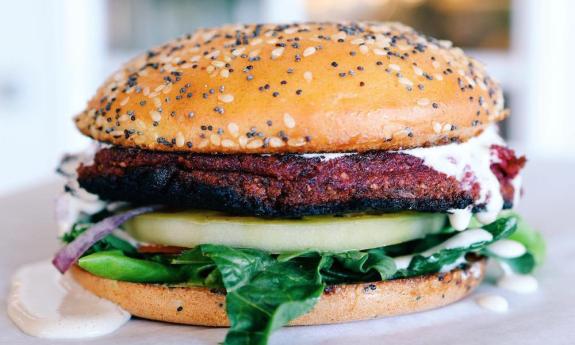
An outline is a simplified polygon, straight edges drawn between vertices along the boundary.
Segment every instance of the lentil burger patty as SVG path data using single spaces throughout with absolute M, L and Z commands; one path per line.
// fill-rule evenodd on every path
M 471 205 L 478 196 L 479 187 L 476 183 L 466 191 L 455 178 L 436 171 L 425 165 L 420 158 L 396 152 L 372 152 L 342 156 L 324 160 L 320 156 L 306 157 L 299 155 L 211 155 L 192 153 L 160 152 L 114 147 L 101 149 L 96 153 L 93 164 L 80 166 L 78 170 L 78 181 L 82 187 L 106 200 L 125 201 L 145 204 L 158 203 L 173 207 L 221 210 L 238 214 L 277 217 L 295 217 L 299 216 L 364 211 L 390 211 L 409 210 L 440 212 L 455 208 L 461 209 Z M 498 177 L 507 208 L 511 206 L 514 191 L 506 172 L 516 159 L 512 151 L 505 160 L 497 164 Z

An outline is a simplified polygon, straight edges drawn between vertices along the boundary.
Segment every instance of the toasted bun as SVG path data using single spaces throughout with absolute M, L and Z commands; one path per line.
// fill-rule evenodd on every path
M 455 302 L 470 293 L 483 279 L 486 259 L 482 259 L 473 263 L 465 269 L 456 269 L 450 272 L 388 281 L 333 286 L 327 289 L 312 311 L 289 323 L 293 325 L 306 325 L 325 324 L 368 319 L 411 313 L 436 308 Z M 133 315 L 148 319 L 177 323 L 207 326 L 229 326 L 225 310 L 225 296 L 222 292 L 199 287 L 167 287 L 160 285 L 123 282 L 98 277 L 74 266 L 70 272 L 78 283 L 96 295 L 116 303 Z
M 188 151 L 210 153 L 268 153 L 388 150 L 441 144 L 453 141 L 463 141 L 478 134 L 488 125 L 505 117 L 501 88 L 485 74 L 482 64 L 464 55 L 461 49 L 451 47 L 451 42 L 434 40 L 398 23 L 360 23 L 317 23 L 282 25 L 239 25 L 200 30 L 193 34 L 178 38 L 133 59 L 106 81 L 76 120 L 77 126 L 83 133 L 97 140 L 121 146 L 170 151 Z

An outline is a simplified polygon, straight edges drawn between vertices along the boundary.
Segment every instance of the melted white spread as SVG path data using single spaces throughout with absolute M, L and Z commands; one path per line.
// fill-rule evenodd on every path
M 508 301 L 504 297 L 497 295 L 484 295 L 476 298 L 476 303 L 483 308 L 494 312 L 503 313 L 508 311 L 509 307 Z
M 420 255 L 426 257 L 431 255 L 434 253 L 444 249 L 465 248 L 470 246 L 475 243 L 490 241 L 494 238 L 488 231 L 479 228 L 477 229 L 471 229 L 464 231 L 458 233 L 444 242 L 419 254 L 407 255 L 394 258 L 397 269 L 404 269 L 408 267 L 412 258 L 416 255 Z M 442 271 L 448 271 L 452 269 L 450 264 L 450 268 L 446 266 L 442 268 Z
M 504 201 L 500 191 L 500 183 L 489 166 L 498 159 L 492 155 L 491 145 L 504 145 L 504 142 L 498 134 L 496 127 L 492 126 L 487 129 L 480 135 L 460 144 L 452 144 L 427 148 L 418 148 L 406 150 L 400 152 L 421 158 L 425 164 L 437 171 L 457 179 L 465 190 L 470 190 L 476 182 L 480 186 L 479 198 L 474 201 L 474 206 L 485 205 L 484 210 L 476 215 L 481 223 L 488 224 L 494 221 L 503 207 Z M 454 228 L 462 230 L 468 227 L 471 217 L 472 207 L 460 210 L 451 210 L 450 220 Z
M 112 302 L 99 298 L 81 287 L 66 275 L 62 276 L 49 261 L 22 266 L 12 278 L 11 289 L 8 299 L 8 315 L 12 320 L 23 332 L 36 337 L 57 339 L 72 338 L 83 338 L 99 336 L 109 334 L 117 329 L 130 319 L 130 314 Z
M 517 241 L 506 239 L 502 239 L 488 246 L 488 250 L 494 254 L 502 258 L 516 258 L 521 256 L 525 254 L 527 250 L 525 246 Z
M 315 158 L 320 158 L 321 161 L 327 161 L 346 156 L 355 155 L 358 153 L 352 152 L 342 152 L 338 153 L 308 153 L 300 154 L 297 156 L 304 158 L 310 159 Z
M 500 265 L 503 271 L 503 275 L 499 278 L 497 282 L 497 286 L 504 289 L 518 293 L 524 294 L 533 293 L 538 290 L 538 282 L 534 276 L 528 274 L 524 275 L 520 274 L 516 274 L 507 264 L 501 263 Z

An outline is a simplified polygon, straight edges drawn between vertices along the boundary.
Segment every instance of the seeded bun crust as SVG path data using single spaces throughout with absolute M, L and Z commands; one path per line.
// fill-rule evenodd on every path
M 166 151 L 184 151 L 210 153 L 267 153 L 387 150 L 443 144 L 454 141 L 464 141 L 479 134 L 486 126 L 505 117 L 501 88 L 484 72 L 483 66 L 446 41 L 435 40 L 398 23 L 316 23 L 281 25 L 238 25 L 202 30 L 169 42 L 133 59 L 107 80 L 75 120 L 80 131 L 96 140 L 120 146 Z
M 328 287 L 312 311 L 294 320 L 290 325 L 306 325 L 327 324 L 392 316 L 422 311 L 444 306 L 459 300 L 469 294 L 483 279 L 486 260 L 482 259 L 462 268 L 455 269 L 449 272 L 381 282 L 341 285 Z M 70 272 L 74 279 L 85 288 L 98 296 L 114 302 L 135 316 L 160 321 L 195 325 L 220 327 L 229 325 L 225 310 L 225 294 L 221 291 L 198 287 L 166 287 L 161 285 L 132 283 L 112 280 L 95 276 L 74 265 Z

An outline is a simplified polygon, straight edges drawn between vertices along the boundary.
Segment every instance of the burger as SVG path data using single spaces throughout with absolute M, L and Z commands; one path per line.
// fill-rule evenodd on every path
M 81 286 L 138 317 L 176 323 L 229 328 L 225 344 L 266 344 L 272 332 L 282 326 L 327 324 L 411 313 L 444 306 L 465 297 L 482 281 L 488 257 L 503 266 L 508 274 L 529 274 L 543 258 L 542 238 L 510 210 L 521 195 L 521 171 L 527 160 L 508 148 L 495 127 L 507 115 L 500 86 L 486 74 L 483 65 L 446 41 L 436 40 L 399 23 L 346 22 L 226 26 L 201 30 L 170 41 L 132 59 L 106 81 L 75 120 L 78 129 L 96 142 L 91 153 L 66 156 L 59 169 L 68 179 L 59 207 L 64 226 L 63 246 L 52 262 L 62 272 L 68 271 Z

